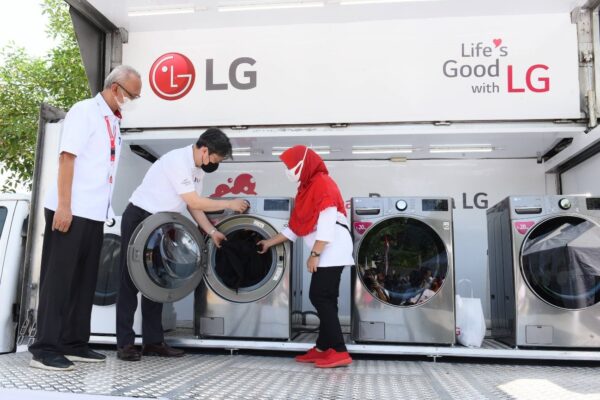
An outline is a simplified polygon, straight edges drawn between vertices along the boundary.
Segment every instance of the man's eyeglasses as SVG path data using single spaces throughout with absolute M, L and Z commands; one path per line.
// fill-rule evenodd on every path
M 135 100 L 140 98 L 141 96 L 139 95 L 135 95 L 137 96 L 132 95 L 128 90 L 119 83 L 117 82 L 115 82 L 128 96 L 131 100 Z

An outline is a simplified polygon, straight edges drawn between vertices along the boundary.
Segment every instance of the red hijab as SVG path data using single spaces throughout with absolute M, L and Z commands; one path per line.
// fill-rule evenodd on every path
M 297 236 L 304 236 L 313 231 L 317 223 L 320 212 L 329 207 L 336 207 L 339 212 L 346 215 L 345 205 L 337 185 L 329 175 L 323 160 L 313 150 L 301 145 L 298 145 L 288 149 L 279 156 L 288 169 L 294 168 L 305 156 L 300 178 L 300 183 L 289 223 L 290 228 Z

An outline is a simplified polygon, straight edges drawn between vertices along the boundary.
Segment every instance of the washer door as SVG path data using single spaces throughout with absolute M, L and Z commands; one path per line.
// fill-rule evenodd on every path
M 269 223 L 255 216 L 239 215 L 225 220 L 217 225 L 218 229 L 227 236 L 227 241 L 223 241 L 220 250 L 210 242 L 209 247 L 209 261 L 206 276 L 207 283 L 213 291 L 228 301 L 243 303 L 257 301 L 264 297 L 277 287 L 290 260 L 290 248 L 288 243 L 281 244 L 270 248 L 265 254 L 258 254 L 256 243 L 261 240 L 275 236 L 277 232 Z
M 572 310 L 585 308 L 600 302 L 600 227 L 592 221 L 577 216 L 561 216 L 542 221 L 533 227 L 524 240 L 521 251 L 521 266 L 522 274 L 529 287 L 540 299 L 553 306 Z
M 443 284 L 448 273 L 448 254 L 443 241 L 433 228 L 418 219 L 407 217 L 392 217 L 373 225 L 365 234 L 359 244 L 356 263 L 358 275 L 364 286 L 375 298 L 387 304 L 400 307 L 418 305 L 423 303 L 435 296 Z
M 121 249 L 120 236 L 114 234 L 108 233 L 104 235 L 102 248 L 100 257 L 97 282 L 93 304 L 100 306 L 114 305 L 116 302 L 118 290 L 120 282 L 120 259 Z
M 204 265 L 205 245 L 204 240 L 197 227 L 192 221 L 178 213 L 165 212 L 151 215 L 136 228 L 129 243 L 128 252 L 128 268 L 132 281 L 141 293 L 148 298 L 157 302 L 173 302 L 181 299 L 193 291 L 202 280 L 204 273 Z

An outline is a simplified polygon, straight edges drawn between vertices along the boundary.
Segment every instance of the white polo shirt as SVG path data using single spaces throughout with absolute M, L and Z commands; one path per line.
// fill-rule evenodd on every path
M 315 241 L 319 240 L 328 242 L 320 256 L 318 267 L 345 266 L 354 265 L 353 252 L 353 244 L 349 230 L 343 226 L 349 226 L 345 215 L 337 211 L 337 207 L 330 207 L 321 211 L 315 229 L 310 233 L 303 237 L 305 245 L 310 251 L 314 245 Z M 297 235 L 287 226 L 281 233 L 292 241 L 296 241 Z M 341 226 L 335 222 L 345 225 Z
M 185 212 L 186 204 L 180 194 L 195 192 L 200 196 L 202 192 L 202 183 L 205 173 L 202 169 L 196 166 L 193 157 L 193 145 L 182 148 L 173 150 L 165 154 L 152 165 L 146 174 L 142 182 L 133 193 L 130 199 L 131 203 L 151 213 L 164 212 Z
M 59 154 L 65 152 L 75 155 L 74 171 L 71 198 L 71 209 L 72 215 L 97 221 L 104 221 L 113 215 L 110 204 L 114 182 L 115 169 L 120 155 L 121 139 L 119 124 L 120 120 L 112 111 L 99 92 L 94 98 L 81 101 L 72 106 L 64 120 L 60 142 Z M 44 207 L 55 211 L 58 204 L 58 197 L 57 180 L 49 187 Z M 107 118 L 112 131 L 115 136 L 115 160 L 111 163 L 110 156 L 110 138 L 105 117 Z

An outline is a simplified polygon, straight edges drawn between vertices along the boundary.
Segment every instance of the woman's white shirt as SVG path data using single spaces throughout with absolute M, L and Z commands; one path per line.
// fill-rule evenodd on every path
M 315 228 L 312 232 L 303 237 L 306 248 L 310 251 L 317 240 L 328 242 L 321 254 L 319 258 L 319 267 L 341 266 L 354 265 L 353 252 L 353 244 L 348 227 L 348 222 L 345 215 L 337 211 L 337 207 L 330 207 L 321 211 Z M 281 233 L 290 240 L 295 241 L 298 236 L 287 226 Z M 344 225 L 344 227 L 336 223 L 338 222 Z

